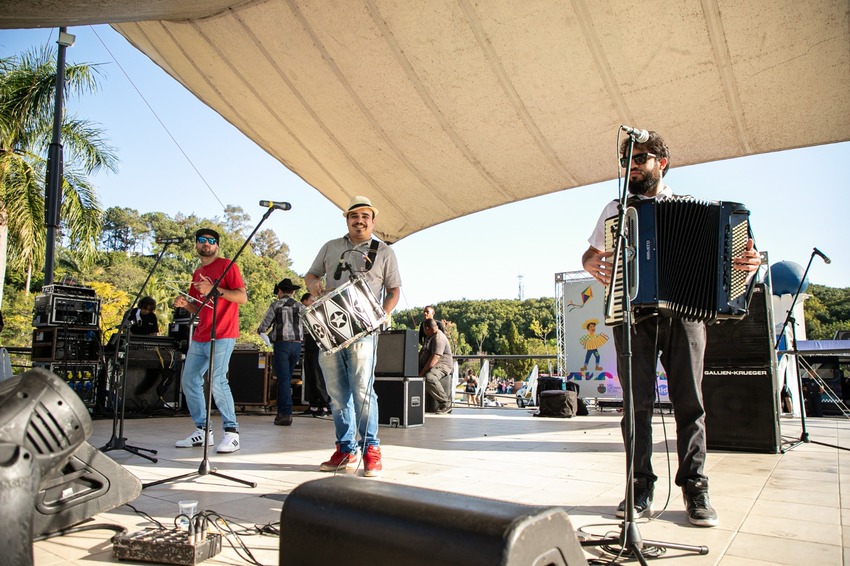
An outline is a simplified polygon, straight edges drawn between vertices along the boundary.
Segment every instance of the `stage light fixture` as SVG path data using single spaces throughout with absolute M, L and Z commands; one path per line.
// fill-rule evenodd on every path
M 34 504 L 42 479 L 58 471 L 92 433 L 92 423 L 88 412 L 80 397 L 57 376 L 43 369 L 37 368 L 0 382 L 0 510 L 0 546 L 9 564 L 32 565 L 32 529 Z

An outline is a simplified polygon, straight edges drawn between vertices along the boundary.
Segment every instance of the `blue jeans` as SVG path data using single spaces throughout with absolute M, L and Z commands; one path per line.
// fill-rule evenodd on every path
M 362 338 L 345 348 L 332 354 L 321 353 L 319 357 L 319 362 L 324 375 L 331 404 L 336 436 L 340 452 L 353 452 L 357 449 L 356 435 L 359 431 L 362 446 L 380 445 L 377 437 L 378 425 L 378 409 L 377 396 L 374 391 L 374 372 L 377 335 L 373 334 Z
M 292 415 L 292 388 L 291 384 L 292 376 L 292 372 L 296 365 L 300 356 L 301 346 L 301 342 L 275 342 L 273 345 L 273 357 L 274 369 L 278 385 L 277 410 L 277 414 L 282 415 Z
M 208 372 L 211 346 L 211 342 L 199 342 L 192 340 L 189 347 L 183 369 L 181 387 L 191 416 L 197 428 L 206 428 L 206 403 L 203 386 L 204 382 L 204 375 Z M 215 348 L 214 371 L 211 381 L 212 394 L 222 418 L 224 429 L 230 428 L 239 429 L 236 420 L 234 402 L 227 378 L 230 358 L 236 342 L 235 338 L 216 339 Z

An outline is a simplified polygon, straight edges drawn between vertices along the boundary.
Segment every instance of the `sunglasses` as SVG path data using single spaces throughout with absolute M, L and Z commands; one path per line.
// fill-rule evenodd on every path
M 211 245 L 215 245 L 217 243 L 217 239 L 213 237 L 204 236 L 200 236 L 196 238 L 196 242 L 201 244 L 208 243 Z
M 655 154 L 646 152 L 648 153 L 641 153 L 633 155 L 632 159 L 636 164 L 641 165 L 645 164 L 649 157 L 653 158 L 657 157 Z M 628 158 L 624 156 L 620 158 L 620 163 L 622 168 L 628 168 L 629 163 Z

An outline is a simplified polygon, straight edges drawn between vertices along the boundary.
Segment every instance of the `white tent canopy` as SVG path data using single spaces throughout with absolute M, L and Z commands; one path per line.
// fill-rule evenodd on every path
M 0 27 L 13 28 L 108 23 L 198 97 L 342 209 L 354 194 L 368 195 L 381 211 L 380 236 L 391 242 L 435 224 L 505 203 L 609 179 L 616 175 L 616 129 L 621 123 L 660 131 L 674 149 L 672 163 L 677 166 L 850 139 L 850 18 L 847 0 L 772 1 L 688 0 L 661 2 L 562 0 L 281 0 L 229 1 L 47 0 L 35 3 L 0 0 Z

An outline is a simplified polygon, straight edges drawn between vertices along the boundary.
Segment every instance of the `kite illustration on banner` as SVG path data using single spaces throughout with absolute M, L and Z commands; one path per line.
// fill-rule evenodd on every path
M 581 304 L 576 304 L 570 300 L 566 306 L 569 307 L 567 312 L 571 312 L 576 309 L 583 308 L 589 299 L 593 298 L 592 288 L 589 286 L 581 292 Z

